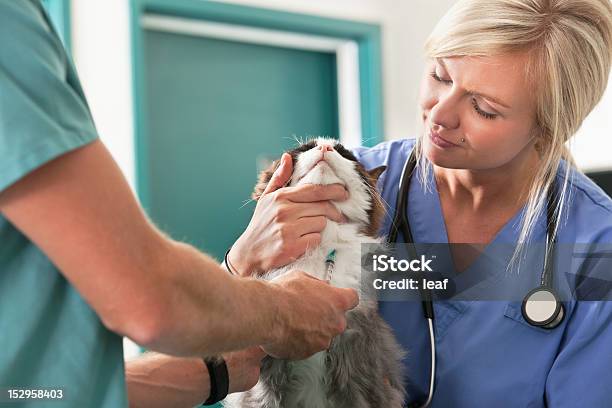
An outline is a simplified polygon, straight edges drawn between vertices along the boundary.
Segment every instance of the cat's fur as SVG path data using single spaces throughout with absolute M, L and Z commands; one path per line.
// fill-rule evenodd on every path
M 355 288 L 360 294 L 359 306 L 347 314 L 347 330 L 333 341 L 330 349 L 301 361 L 288 361 L 265 357 L 259 382 L 251 391 L 229 396 L 224 405 L 233 408 L 388 408 L 401 407 L 405 397 L 401 359 L 404 354 L 388 326 L 378 314 L 374 293 L 361 286 L 362 274 L 371 273 L 361 268 L 361 244 L 383 242 L 376 235 L 385 212 L 375 186 L 383 167 L 367 173 L 351 153 L 334 140 L 320 138 L 302 145 L 290 153 L 293 159 L 294 169 L 290 185 L 339 183 L 347 187 L 350 197 L 347 201 L 333 203 L 349 219 L 348 223 L 340 224 L 329 221 L 322 233 L 321 244 L 287 266 L 267 273 L 263 278 L 272 279 L 290 270 L 301 270 L 321 279 L 326 279 L 325 259 L 331 249 L 336 249 L 336 259 L 331 284 L 338 287 Z M 255 198 L 261 195 L 279 163 L 275 162 L 268 170 L 263 172 L 254 193 Z M 334 146 L 334 152 L 325 152 L 325 160 L 319 163 L 322 153 L 318 146 L 323 144 Z

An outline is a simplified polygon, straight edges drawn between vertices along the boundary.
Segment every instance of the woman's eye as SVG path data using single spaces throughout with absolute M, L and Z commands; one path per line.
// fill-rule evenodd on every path
M 472 97 L 471 101 L 474 109 L 479 115 L 487 119 L 494 119 L 499 115 L 485 111 L 480 108 L 476 100 L 476 98 Z
M 437 74 L 435 70 L 430 73 L 430 74 L 432 78 L 438 82 L 440 82 L 446 84 L 452 84 L 452 80 L 447 80 L 443 79 Z

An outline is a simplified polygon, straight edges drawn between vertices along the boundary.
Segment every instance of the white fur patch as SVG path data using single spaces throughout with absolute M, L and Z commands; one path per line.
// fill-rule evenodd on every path
M 344 185 L 350 196 L 348 200 L 341 202 L 334 202 L 335 206 L 352 222 L 363 224 L 369 223 L 367 211 L 370 207 L 371 195 L 367 186 L 356 169 L 356 163 L 343 157 L 336 151 L 328 151 L 324 153 L 316 147 L 299 155 L 295 164 L 291 186 L 306 184 L 320 184 L 325 185 L 338 183 Z M 338 143 L 336 139 L 316 138 L 317 147 L 326 144 L 332 147 Z M 325 162 L 318 162 L 325 154 Z

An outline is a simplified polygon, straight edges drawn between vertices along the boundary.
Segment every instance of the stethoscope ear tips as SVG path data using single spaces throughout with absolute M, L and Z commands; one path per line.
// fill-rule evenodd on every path
M 564 317 L 564 308 L 555 292 L 550 287 L 544 286 L 539 286 L 528 293 L 523 301 L 522 308 L 522 313 L 523 317 L 529 324 L 546 329 L 552 329 L 558 326 L 562 321 Z

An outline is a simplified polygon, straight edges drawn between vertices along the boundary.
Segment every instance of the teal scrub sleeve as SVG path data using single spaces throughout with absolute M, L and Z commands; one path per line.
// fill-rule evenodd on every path
M 74 68 L 52 26 L 38 1 L 30 0 L 0 0 L 0 192 L 31 171 L 61 154 L 88 143 L 98 136 Z
M 581 299 L 592 299 L 576 301 L 572 311 L 556 358 L 549 372 L 546 383 L 546 396 L 547 406 L 552 408 L 573 407 L 583 407 L 602 408 L 612 406 L 612 308 L 611 293 L 601 293 L 601 287 L 593 286 L 587 278 L 588 292 L 596 291 L 596 296 L 591 296 L 586 292 L 581 293 Z M 610 261 L 606 260 L 592 270 L 596 282 L 611 282 L 612 273 L 609 269 Z M 599 243 L 605 248 L 609 248 L 612 243 L 612 229 L 609 229 L 598 238 Z

